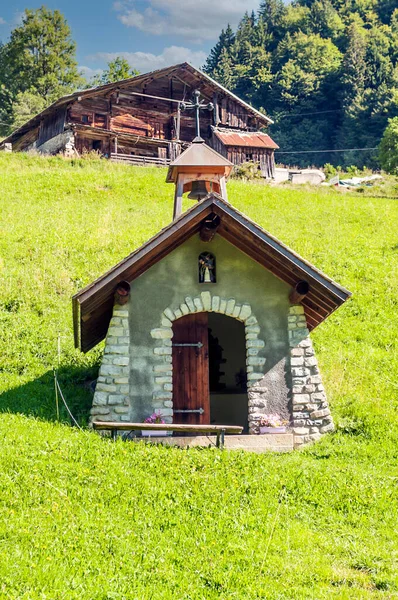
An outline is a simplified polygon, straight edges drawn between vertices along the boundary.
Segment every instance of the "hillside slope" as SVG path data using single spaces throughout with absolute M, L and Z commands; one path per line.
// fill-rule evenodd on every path
M 392 598 L 398 595 L 397 543 L 398 363 L 398 247 L 394 225 L 398 220 L 397 201 L 339 194 L 328 190 L 291 189 L 236 182 L 229 183 L 230 202 L 353 292 L 353 299 L 315 330 L 313 338 L 338 431 L 311 448 L 289 455 L 264 456 L 209 450 L 182 450 L 103 441 L 94 434 L 69 428 L 66 414 L 61 410 L 62 425 L 56 422 L 52 369 L 58 365 L 58 336 L 60 340 L 60 381 L 70 405 L 82 424 L 86 422 L 91 398 L 87 383 L 96 376 L 101 347 L 84 356 L 73 349 L 70 295 L 120 260 L 171 220 L 173 191 L 162 170 L 125 167 L 101 161 L 78 161 L 2 154 L 0 158 L 0 408 L 1 462 L 0 509 L 0 598 L 158 599 L 259 598 Z

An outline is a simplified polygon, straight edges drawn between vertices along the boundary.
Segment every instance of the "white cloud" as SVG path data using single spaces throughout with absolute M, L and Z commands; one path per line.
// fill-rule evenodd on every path
M 78 69 L 82 75 L 84 77 L 88 80 L 92 79 L 95 75 L 101 75 L 103 71 L 103 69 L 94 69 L 90 67 L 82 65 L 78 67 Z
M 118 19 L 126 26 L 133 27 L 154 35 L 170 35 L 186 37 L 192 42 L 197 43 L 203 40 L 212 40 L 218 38 L 220 31 L 229 23 L 235 28 L 245 12 L 258 9 L 258 0 L 184 0 L 183 4 L 178 0 L 143 0 L 145 5 L 142 10 L 138 10 L 136 0 L 121 0 L 114 3 L 114 8 L 118 13 Z
M 0 18 L 0 25 L 2 25 L 6 24 L 6 22 L 1 16 Z
M 86 58 L 90 60 L 103 60 L 108 62 L 120 56 L 126 59 L 132 67 L 137 69 L 142 73 L 184 62 L 188 62 L 197 67 L 201 67 L 206 60 L 207 54 L 202 51 L 194 51 L 188 48 L 177 46 L 171 46 L 164 49 L 161 54 L 155 54 L 143 52 L 116 52 L 114 53 L 100 52 Z

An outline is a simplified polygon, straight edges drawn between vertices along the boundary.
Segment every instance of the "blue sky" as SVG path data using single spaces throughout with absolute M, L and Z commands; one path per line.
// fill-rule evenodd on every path
M 77 60 L 84 74 L 89 77 L 105 66 L 108 61 L 119 55 L 124 56 L 132 66 L 144 72 L 186 60 L 199 67 L 203 64 L 209 51 L 216 41 L 221 30 L 229 22 L 234 28 L 246 10 L 258 9 L 259 0 L 59 0 L 55 1 L 49 0 L 45 4 L 48 8 L 60 10 L 65 16 L 72 31 L 72 36 L 77 44 Z M 6 42 L 10 32 L 19 22 L 25 8 L 38 8 L 43 2 L 34 3 L 17 0 L 0 0 L 0 40 Z

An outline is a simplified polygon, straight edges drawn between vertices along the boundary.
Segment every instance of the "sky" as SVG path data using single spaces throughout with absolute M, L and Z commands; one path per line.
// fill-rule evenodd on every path
M 25 8 L 35 9 L 44 3 L 48 8 L 60 10 L 66 18 L 77 46 L 77 61 L 84 75 L 88 78 L 101 71 L 109 61 L 118 56 L 126 57 L 131 66 L 143 73 L 155 69 L 186 61 L 199 68 L 203 65 L 210 50 L 216 42 L 221 30 L 229 23 L 235 28 L 245 11 L 257 10 L 260 0 L 61 0 L 32 3 L 28 0 L 0 0 L 0 41 L 6 42 L 12 29 L 21 22 L 21 16 Z

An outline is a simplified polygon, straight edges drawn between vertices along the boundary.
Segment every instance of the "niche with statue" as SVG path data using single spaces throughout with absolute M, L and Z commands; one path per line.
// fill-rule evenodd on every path
M 198 263 L 199 273 L 199 283 L 216 283 L 216 261 L 215 257 L 212 253 L 208 252 L 204 252 L 199 255 Z

